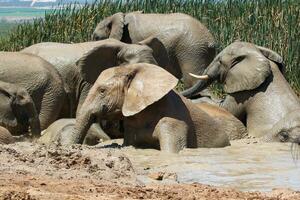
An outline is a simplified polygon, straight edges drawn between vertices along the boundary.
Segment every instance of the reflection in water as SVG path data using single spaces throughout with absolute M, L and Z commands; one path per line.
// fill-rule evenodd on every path
M 150 180 L 146 175 L 145 171 L 150 173 L 155 172 L 176 172 L 178 177 L 177 180 L 181 183 L 191 183 L 196 182 L 218 186 L 233 187 L 241 190 L 254 191 L 252 190 L 265 191 L 269 191 L 273 188 L 284 188 L 288 187 L 296 190 L 300 190 L 300 166 L 299 166 L 300 160 L 294 160 L 291 153 L 291 144 L 271 143 L 245 144 L 245 142 L 232 142 L 232 146 L 224 148 L 212 149 L 187 149 L 178 154 L 167 154 L 159 151 L 147 149 L 147 150 L 128 148 L 123 149 L 124 153 L 129 157 L 138 173 L 142 174 L 141 180 L 146 183 Z

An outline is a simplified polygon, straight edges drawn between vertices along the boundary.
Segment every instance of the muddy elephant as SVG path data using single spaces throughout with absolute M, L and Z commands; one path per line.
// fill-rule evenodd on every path
M 286 115 L 274 125 L 262 139 L 267 142 L 275 142 L 273 141 L 280 142 L 289 142 L 294 143 L 300 145 L 300 128 L 299 124 L 300 120 L 300 109 L 298 109 L 291 112 Z
M 68 97 L 68 101 L 64 103 L 64 111 L 63 118 L 76 117 L 76 113 L 79 109 L 86 97 L 91 87 L 101 72 L 105 69 L 122 64 L 143 62 L 157 64 L 165 67 L 164 61 L 168 60 L 168 56 L 162 43 L 157 38 L 149 38 L 138 44 L 128 44 L 112 39 L 95 42 L 89 42 L 73 44 L 53 43 L 42 43 L 36 44 L 22 50 L 24 52 L 38 55 L 54 65 L 61 75 L 65 84 L 65 90 Z
M 14 143 L 15 141 L 11 133 L 4 127 L 0 126 L 0 144 L 7 144 Z
M 173 89 L 177 83 L 177 79 L 165 70 L 155 65 L 143 63 L 135 64 L 111 68 L 102 72 L 91 89 L 76 119 L 76 124 L 72 136 L 67 138 L 62 144 L 70 144 L 82 142 L 90 126 L 96 118 L 107 119 L 122 119 L 124 132 L 124 146 L 132 145 L 136 147 L 147 148 L 154 148 L 169 152 L 178 152 L 184 148 L 211 147 L 224 147 L 230 144 L 226 131 L 227 129 L 217 120 L 210 116 L 200 109 L 189 100 L 177 94 Z
M 208 115 L 216 120 L 219 120 L 221 124 L 224 123 L 222 126 L 228 130 L 224 131 L 227 133 L 230 140 L 233 140 L 245 138 L 247 136 L 247 132 L 246 128 L 243 123 L 229 112 L 226 110 L 216 105 L 213 105 L 209 103 L 205 103 L 201 102 L 202 103 L 197 103 L 193 102 L 194 104 L 204 112 L 208 114 Z
M 213 81 L 217 80 L 222 83 L 227 94 L 226 98 L 220 105 L 241 120 L 247 125 L 248 134 L 257 137 L 265 136 L 276 124 L 278 131 L 282 130 L 286 133 L 288 133 L 300 125 L 299 117 L 291 116 L 290 113 L 300 108 L 300 103 L 298 98 L 284 77 L 282 73 L 284 69 L 283 59 L 276 53 L 266 48 L 257 46 L 253 44 L 245 42 L 234 42 L 217 55 L 213 61 L 205 71 L 203 76 L 195 76 L 200 79 L 198 83 L 186 93 L 183 94 L 188 96 L 194 92 L 200 91 Z M 288 124 L 286 121 L 290 121 Z
M 39 116 L 36 109 L 35 105 L 32 99 L 26 89 L 22 87 L 15 84 L 0 81 L 0 125 L 4 127 L 13 135 L 21 135 L 25 133 L 29 133 L 33 136 L 39 136 L 41 131 L 40 126 Z
M 47 129 L 43 131 L 42 135 L 39 139 L 38 142 L 44 144 L 49 145 L 55 142 L 61 143 L 60 142 L 61 138 L 65 137 L 69 137 L 71 132 L 72 132 L 75 125 L 76 120 L 74 118 L 70 118 L 68 119 L 60 119 L 51 124 Z M 111 138 L 105 133 L 104 132 L 98 123 L 94 123 L 89 129 L 85 138 L 84 139 L 83 144 L 90 145 L 95 145 L 103 141 L 110 140 Z
M 63 108 L 61 103 L 66 97 L 63 86 L 63 82 L 57 70 L 49 63 L 43 59 L 37 56 L 29 54 L 16 52 L 0 52 L 0 80 L 4 82 L 14 84 L 25 89 L 31 97 L 39 117 L 41 131 L 46 128 L 59 117 L 60 110 Z M 22 121 L 23 125 L 29 124 L 34 131 L 36 135 L 39 126 L 31 124 L 37 120 L 29 117 L 33 114 L 30 114 L 24 110 L 29 109 L 33 109 L 32 103 L 27 103 L 31 100 L 26 101 L 21 95 L 18 97 L 20 102 L 23 102 L 25 106 L 20 114 L 20 118 L 18 122 Z M 9 113 L 9 110 L 4 111 Z
M 96 27 L 92 36 L 93 40 L 100 40 L 108 38 L 113 38 L 128 43 L 137 43 L 151 36 L 156 37 L 163 43 L 167 50 L 170 60 L 168 64 L 167 71 L 168 71 L 179 79 L 181 78 L 186 88 L 191 87 L 196 81 L 190 77 L 188 73 L 202 74 L 204 70 L 214 58 L 216 49 L 216 43 L 213 36 L 206 27 L 197 20 L 188 15 L 180 13 L 164 14 L 144 14 L 140 12 L 133 12 L 131 13 L 117 13 L 102 20 Z

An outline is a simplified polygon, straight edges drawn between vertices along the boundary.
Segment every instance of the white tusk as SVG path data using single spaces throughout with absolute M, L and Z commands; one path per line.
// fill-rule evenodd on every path
M 209 76 L 207 75 L 197 75 L 190 73 L 189 74 L 190 76 L 203 80 L 208 80 L 209 78 Z

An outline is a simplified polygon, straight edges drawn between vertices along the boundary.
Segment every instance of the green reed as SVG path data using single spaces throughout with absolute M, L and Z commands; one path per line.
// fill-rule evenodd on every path
M 14 29 L 5 37 L 0 38 L 0 50 L 15 51 L 39 42 L 49 41 L 56 42 L 81 42 L 90 40 L 92 32 L 98 22 L 105 17 L 118 12 L 128 12 L 137 10 L 141 10 L 147 13 L 163 13 L 182 12 L 193 16 L 205 24 L 211 31 L 220 44 L 219 51 L 235 40 L 239 40 L 246 41 L 270 48 L 283 56 L 287 67 L 287 77 L 291 85 L 296 91 L 300 91 L 300 59 L 299 55 L 300 51 L 300 0 L 226 0 L 222 1 L 210 0 L 116 0 L 112 1 L 108 0 L 98 0 L 93 4 L 79 5 L 75 6 L 69 5 L 64 6 L 64 9 L 58 9 L 46 14 L 44 19 L 35 19 L 31 22 L 24 23 L 18 26 Z

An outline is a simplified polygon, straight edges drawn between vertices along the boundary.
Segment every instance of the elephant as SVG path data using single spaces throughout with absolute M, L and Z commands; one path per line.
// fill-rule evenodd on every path
M 206 27 L 194 18 L 188 15 L 180 13 L 164 14 L 144 14 L 140 12 L 123 13 L 119 12 L 104 19 L 97 25 L 92 35 L 92 40 L 100 40 L 108 38 L 113 38 L 128 43 L 137 43 L 149 37 L 157 37 L 165 46 L 169 57 L 169 61 L 166 70 L 183 81 L 185 88 L 188 88 L 195 84 L 195 80 L 189 76 L 189 72 L 197 74 L 202 74 L 205 69 L 213 59 L 216 53 L 216 43 L 214 37 Z
M 5 128 L 13 135 L 21 135 L 24 133 L 29 132 L 29 128 L 32 136 L 39 136 L 41 131 L 40 127 L 40 123 L 39 116 L 36 109 L 35 105 L 31 97 L 24 87 L 11 83 L 0 81 L 0 125 Z
M 188 96 L 205 88 L 212 82 L 216 80 L 224 85 L 224 89 L 227 94 L 226 98 L 220 103 L 220 105 L 246 124 L 249 136 L 262 137 L 268 134 L 276 124 L 276 129 L 290 131 L 300 126 L 300 122 L 299 117 L 294 116 L 298 114 L 290 115 L 294 110 L 299 110 L 300 103 L 298 98 L 286 80 L 283 75 L 285 68 L 282 57 L 272 50 L 249 43 L 245 42 L 233 42 L 217 55 L 202 76 L 192 75 L 200 79 L 191 89 L 182 95 Z
M 49 145 L 55 142 L 59 142 L 61 137 L 68 137 L 73 129 L 76 121 L 73 117 L 68 119 L 60 119 L 51 124 L 47 129 L 43 131 L 42 136 L 38 139 L 38 143 Z M 95 123 L 90 127 L 88 131 L 86 136 L 83 142 L 83 144 L 90 145 L 95 145 L 102 141 L 110 140 L 111 138 L 105 133 L 104 133 L 99 124 Z
M 298 109 L 291 112 L 286 115 L 273 126 L 268 132 L 268 134 L 263 137 L 263 141 L 270 142 L 275 142 L 273 141 L 280 142 L 287 142 L 294 143 L 300 145 L 300 128 L 299 124 L 300 120 L 300 109 Z
M 156 38 L 150 37 L 138 44 L 127 44 L 114 39 L 109 39 L 96 42 L 89 42 L 72 44 L 56 43 L 51 43 L 51 42 L 35 44 L 22 50 L 24 52 L 40 56 L 55 66 L 64 80 L 66 92 L 69 100 L 65 103 L 62 116 L 66 118 L 75 118 L 78 111 L 86 97 L 91 87 L 96 80 L 101 71 L 107 68 L 123 64 L 142 62 L 157 64 L 164 66 L 164 63 L 168 58 L 165 48 L 161 42 Z
M 17 52 L 0 52 L 0 81 L 8 83 L 6 86 L 9 90 L 2 90 L 2 96 L 5 100 L 1 102 L 3 109 L 4 115 L 8 115 L 12 112 L 21 112 L 15 115 L 18 123 L 25 125 L 29 124 L 32 132 L 36 135 L 40 132 L 39 129 L 43 130 L 46 128 L 59 117 L 59 113 L 62 108 L 61 102 L 66 98 L 62 79 L 57 70 L 49 63 L 43 59 L 37 56 L 29 54 Z M 34 116 L 34 107 L 35 107 L 39 119 L 40 125 L 38 126 L 38 121 Z M 10 108 L 7 102 L 11 101 L 14 105 Z M 13 116 L 9 116 L 12 123 L 14 126 Z M 14 93 L 10 94 L 8 93 L 16 91 L 16 97 L 14 100 Z M 20 88 L 13 86 L 9 84 L 14 84 Z M 12 100 L 8 100 L 11 95 Z M 31 98 L 26 93 L 28 92 Z M 33 103 L 29 101 L 32 99 Z M 6 117 L 2 117 L 2 120 Z
M 234 116 L 231 113 L 224 109 L 219 107 L 219 106 L 204 102 L 198 103 L 193 102 L 194 104 L 204 112 L 208 114 L 211 117 L 215 119 L 220 121 L 220 123 L 224 123 L 223 127 L 225 128 L 226 126 L 227 130 L 225 132 L 227 133 L 230 140 L 235 140 L 244 138 L 247 136 L 247 132 L 246 128 L 243 123 Z
M 12 135 L 5 127 L 1 126 L 0 127 L 0 144 L 10 144 L 15 142 L 15 141 Z
M 60 141 L 62 145 L 69 145 L 82 142 L 91 124 L 98 118 L 108 120 L 123 120 L 124 138 L 124 146 L 133 146 L 143 148 L 152 148 L 159 149 L 166 152 L 176 153 L 184 148 L 211 147 L 223 147 L 231 145 L 226 131 L 228 131 L 225 124 L 220 121 L 213 118 L 196 106 L 190 100 L 183 97 L 173 90 L 177 83 L 178 79 L 165 70 L 158 66 L 146 63 L 138 63 L 136 64 L 114 67 L 103 71 L 91 89 L 76 118 L 76 124 L 71 136 Z

